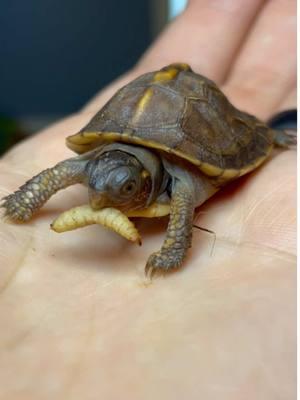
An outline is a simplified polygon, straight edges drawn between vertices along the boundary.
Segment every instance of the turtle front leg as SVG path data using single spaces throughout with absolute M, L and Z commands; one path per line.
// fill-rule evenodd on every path
M 47 169 L 30 179 L 15 192 L 3 198 L 3 202 L 1 205 L 5 210 L 5 215 L 11 219 L 16 221 L 23 222 L 28 221 L 36 211 L 40 209 L 49 198 L 59 190 L 74 184 L 83 182 L 85 176 L 84 172 L 87 161 L 83 160 L 79 157 L 75 157 L 59 163 L 52 168 Z
M 145 270 L 146 275 L 150 274 L 151 278 L 155 272 L 159 270 L 164 271 L 179 268 L 182 264 L 187 252 L 188 248 L 191 247 L 192 232 L 193 218 L 195 205 L 193 193 L 185 185 L 178 181 L 173 190 L 170 211 L 170 218 L 165 239 L 160 251 L 153 253 L 149 258 L 146 265 Z
M 165 239 L 160 251 L 153 253 L 148 259 L 145 270 L 146 275 L 153 276 L 157 270 L 165 272 L 174 269 L 179 268 L 182 264 L 189 248 L 191 247 L 193 220 L 195 207 L 200 205 L 218 190 L 210 183 L 209 179 L 197 172 L 185 169 L 178 166 L 167 164 L 167 170 L 173 178 L 172 192 L 170 210 L 170 218 Z

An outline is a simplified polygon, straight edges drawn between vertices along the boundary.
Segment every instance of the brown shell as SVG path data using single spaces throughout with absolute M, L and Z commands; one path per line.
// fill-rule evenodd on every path
M 200 75 L 193 72 L 187 64 L 173 64 L 159 71 L 145 74 L 139 77 L 118 91 L 111 99 L 92 119 L 80 132 L 67 138 L 67 145 L 79 154 L 90 150 L 107 141 L 118 141 L 138 144 L 172 153 L 191 162 L 196 165 L 206 174 L 212 176 L 222 176 L 225 180 L 247 173 L 263 162 L 271 150 L 273 141 L 273 131 L 256 118 L 235 108 L 212 81 Z

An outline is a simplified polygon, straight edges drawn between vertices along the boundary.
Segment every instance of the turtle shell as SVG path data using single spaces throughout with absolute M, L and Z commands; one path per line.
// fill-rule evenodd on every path
M 231 179 L 249 172 L 263 162 L 272 149 L 274 133 L 267 125 L 250 115 L 235 108 L 215 84 L 210 80 L 192 71 L 188 64 L 172 64 L 158 71 L 144 74 L 119 90 L 80 132 L 67 138 L 67 146 L 79 154 L 83 153 L 95 148 L 104 143 L 117 141 L 136 144 L 173 154 L 198 166 L 203 173 L 213 177 L 220 177 L 224 180 Z

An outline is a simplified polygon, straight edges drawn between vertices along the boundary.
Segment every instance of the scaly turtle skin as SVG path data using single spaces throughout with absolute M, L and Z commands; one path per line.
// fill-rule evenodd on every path
M 3 206 L 11 219 L 26 221 L 57 191 L 78 182 L 88 186 L 90 203 L 93 209 L 113 207 L 125 212 L 147 208 L 154 204 L 170 203 L 170 217 L 166 238 L 160 251 L 151 255 L 146 266 L 146 271 L 167 270 L 180 267 L 191 244 L 194 209 L 203 203 L 225 184 L 253 170 L 265 161 L 274 145 L 287 147 L 296 143 L 296 138 L 283 131 L 274 131 L 256 118 L 235 108 L 212 81 L 193 72 L 187 64 L 172 64 L 160 70 L 142 75 L 118 91 L 80 132 L 67 138 L 67 146 L 80 155 L 64 161 L 32 178 L 18 190 L 4 199 Z

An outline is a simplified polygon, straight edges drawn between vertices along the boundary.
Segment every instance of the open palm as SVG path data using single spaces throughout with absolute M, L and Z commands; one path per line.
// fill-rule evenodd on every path
M 138 220 L 137 225 L 143 236 L 143 246 L 139 248 L 98 226 L 59 235 L 49 230 L 49 224 L 61 212 L 71 207 L 87 202 L 86 188 L 75 186 L 57 194 L 31 222 L 25 225 L 1 223 L 0 286 L 0 353 L 0 399 L 154 399 L 286 399 L 295 399 L 295 221 L 296 217 L 295 170 L 295 151 L 277 153 L 258 170 L 229 186 L 205 204 L 197 216 L 197 223 L 216 232 L 216 243 L 211 255 L 212 237 L 206 233 L 194 230 L 193 246 L 182 270 L 149 282 L 144 276 L 144 268 L 148 255 L 160 247 L 166 226 L 166 220 Z M 1 196 L 10 193 L 36 173 L 72 155 L 64 145 L 65 137 L 78 131 L 119 87 L 143 72 L 156 69 L 172 62 L 189 62 L 194 70 L 216 81 L 236 106 L 265 119 L 285 108 L 295 107 L 296 68 L 295 35 L 295 1 L 232 0 L 228 1 L 191 0 L 186 11 L 170 25 L 143 57 L 138 65 L 96 97 L 82 110 L 14 148 L 0 161 Z

